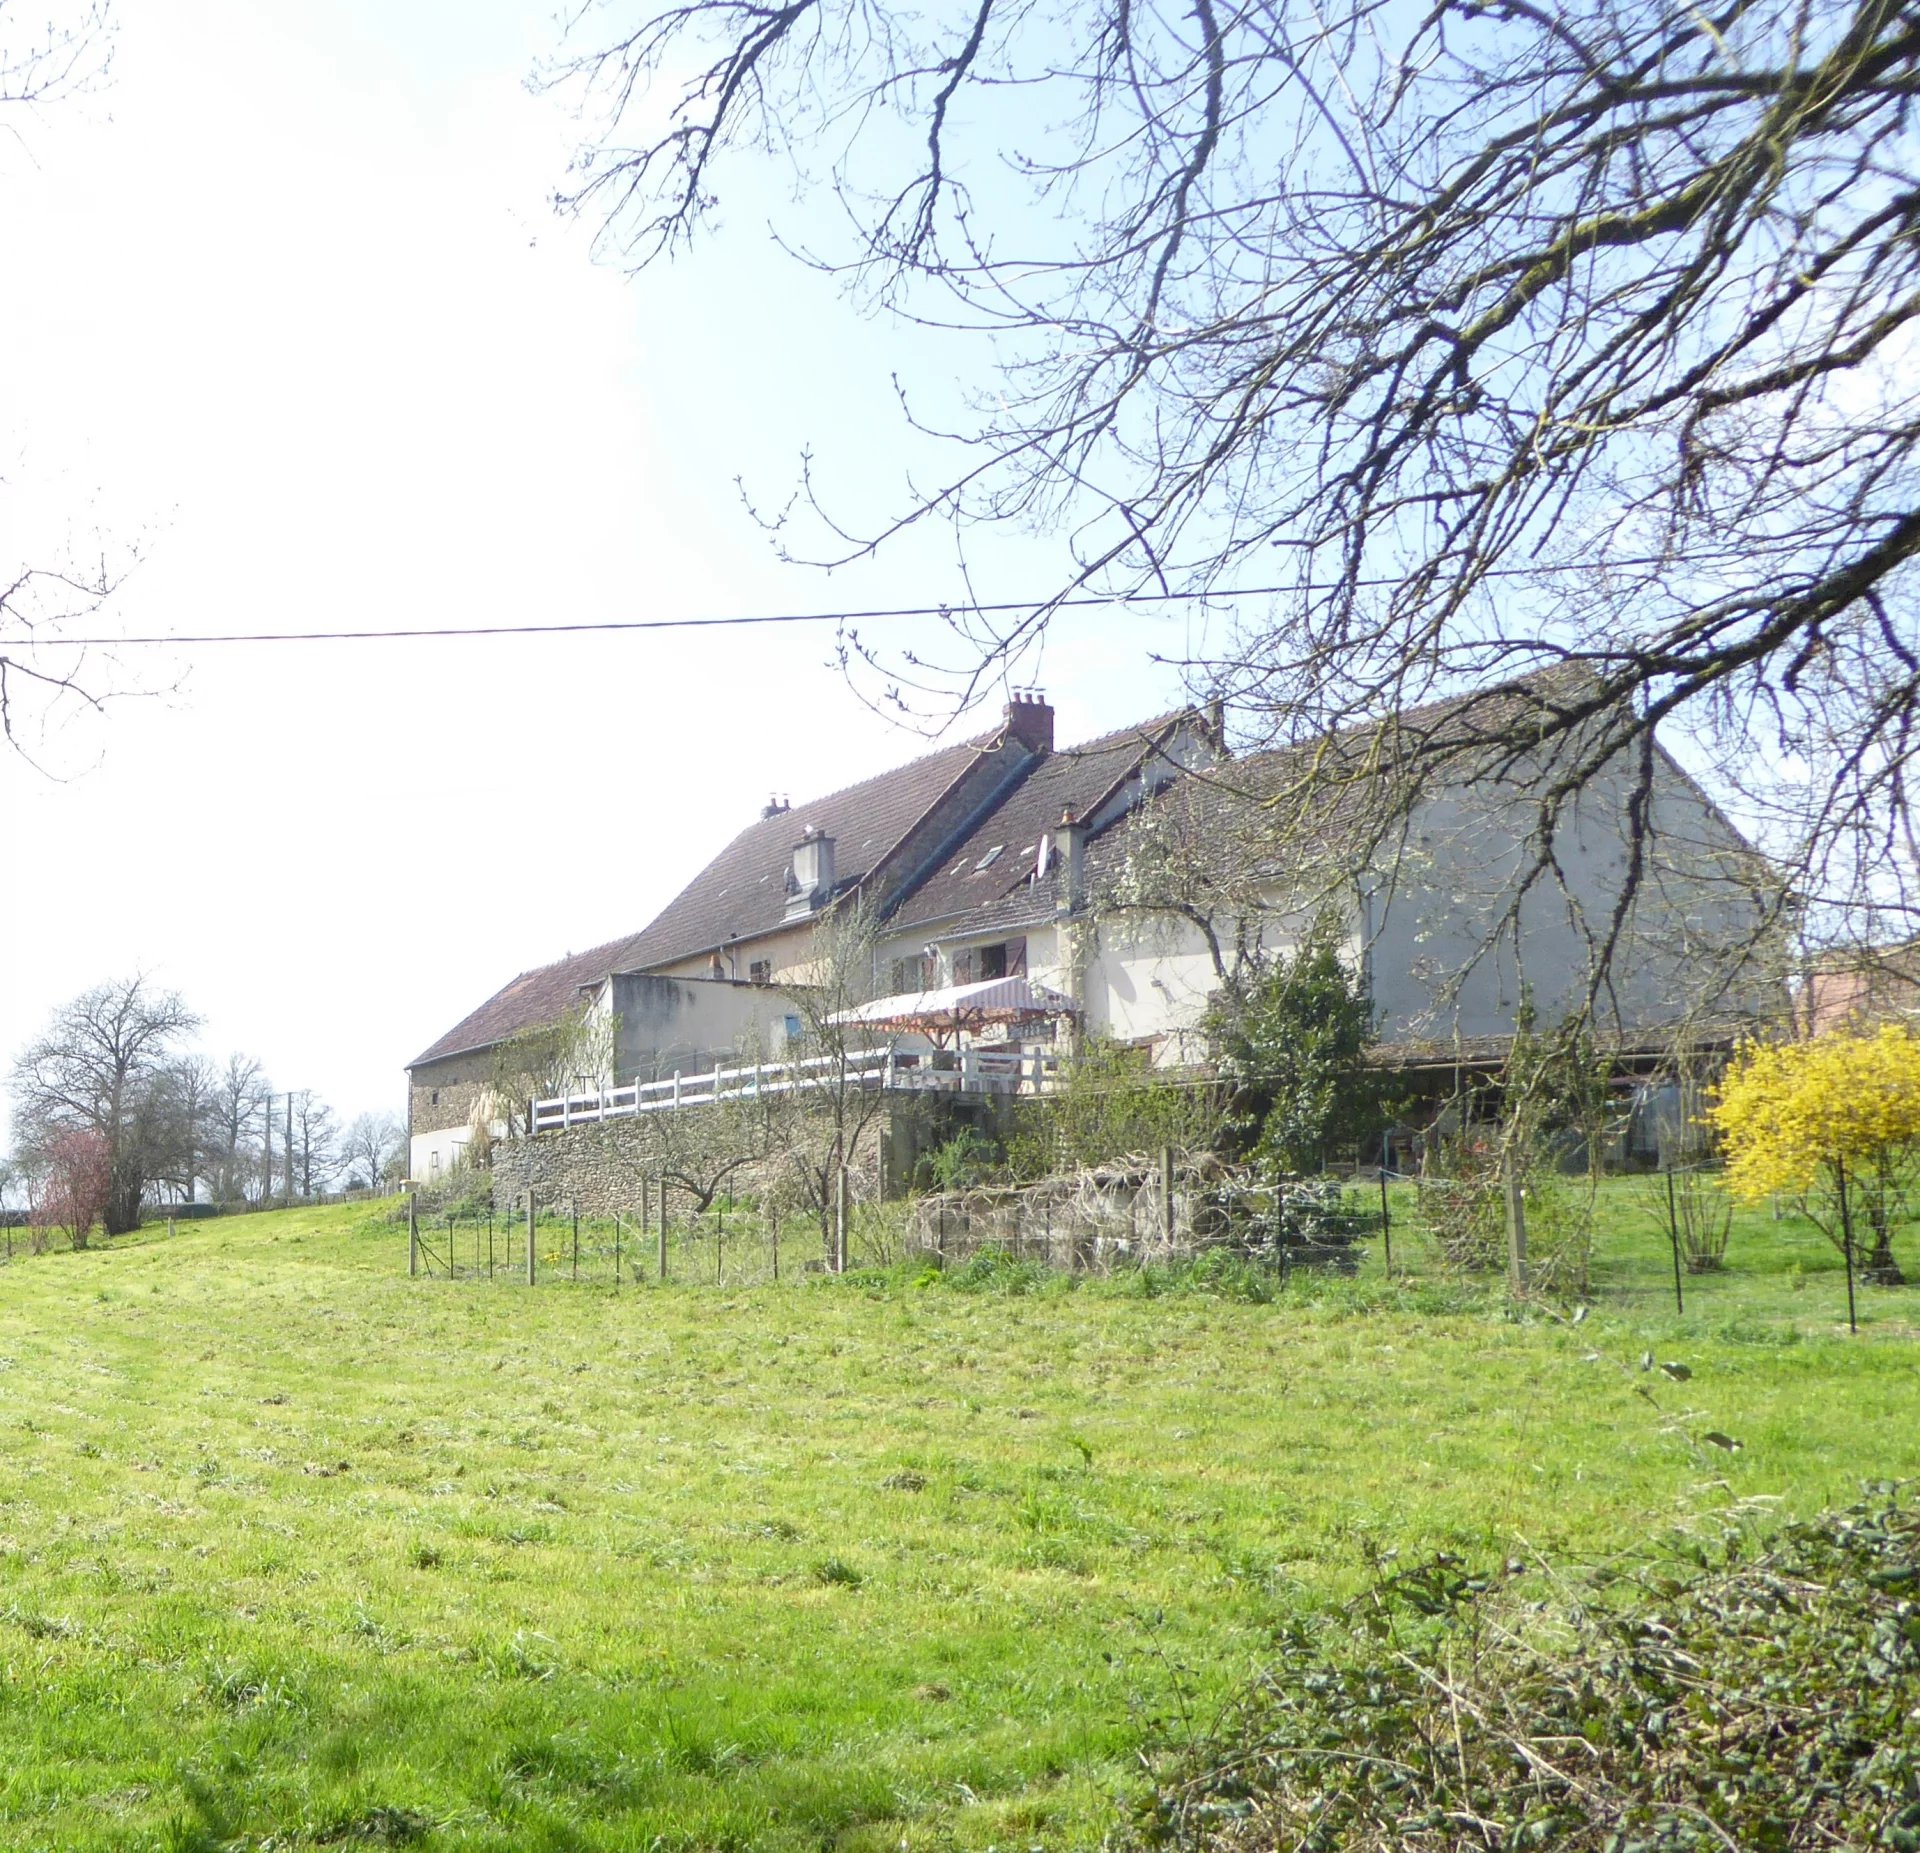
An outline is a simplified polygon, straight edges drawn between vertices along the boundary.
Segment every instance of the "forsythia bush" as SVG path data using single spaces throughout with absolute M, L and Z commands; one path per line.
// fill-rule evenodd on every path
M 1851 1166 L 1877 1164 L 1887 1155 L 1920 1142 L 1920 1039 L 1899 1026 L 1887 1025 L 1872 1034 L 1835 1033 L 1802 1043 L 1747 1046 L 1730 1066 L 1710 1116 L 1726 1143 L 1728 1184 L 1735 1195 L 1751 1202 L 1775 1192 L 1796 1193 L 1813 1188 L 1824 1166 L 1837 1159 Z

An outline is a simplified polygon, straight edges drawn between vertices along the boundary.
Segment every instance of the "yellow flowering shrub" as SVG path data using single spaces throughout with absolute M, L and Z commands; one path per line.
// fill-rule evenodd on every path
M 1840 1159 L 1851 1168 L 1884 1168 L 1890 1159 L 1920 1143 L 1920 1039 L 1903 1027 L 1889 1024 L 1869 1033 L 1833 1033 L 1806 1042 L 1746 1046 L 1730 1066 L 1709 1116 L 1725 1143 L 1728 1187 L 1742 1200 L 1755 1201 L 1776 1192 L 1791 1194 L 1812 1190 L 1825 1167 Z

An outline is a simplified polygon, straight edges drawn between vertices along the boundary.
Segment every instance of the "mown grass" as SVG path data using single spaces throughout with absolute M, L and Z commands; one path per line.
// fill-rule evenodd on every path
M 1677 1319 L 1659 1230 L 1629 1185 L 1610 1192 L 1591 1316 L 1511 1318 L 1497 1296 L 1445 1281 L 1403 1228 L 1395 1256 L 1412 1278 L 1304 1284 L 1261 1304 L 1163 1279 L 971 1292 L 909 1273 L 745 1290 L 406 1280 L 405 1233 L 355 1207 L 251 1217 L 0 1270 L 0 1844 L 19 1847 L 958 1848 L 1094 1846 L 1134 1798 L 1142 1742 L 1188 1730 L 1265 1659 L 1277 1625 L 1356 1589 L 1382 1552 L 1539 1556 L 1575 1570 L 1740 1500 L 1805 1513 L 1920 1469 L 1919 1293 L 1862 1291 L 1863 1334 L 1847 1337 L 1836 1255 L 1804 1224 L 1744 1218 L 1725 1275 L 1695 1282 Z M 1692 1371 L 1684 1382 L 1638 1368 L 1645 1350 Z

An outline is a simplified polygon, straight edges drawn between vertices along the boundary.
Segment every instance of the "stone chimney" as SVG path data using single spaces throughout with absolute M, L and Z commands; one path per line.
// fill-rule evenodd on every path
M 1054 741 L 1054 712 L 1041 690 L 1029 689 L 1014 692 L 1005 709 L 1005 729 L 1008 735 L 1019 740 L 1041 756 L 1052 753 Z
M 794 847 L 787 882 L 787 899 L 784 918 L 789 921 L 807 918 L 831 899 L 836 877 L 835 839 L 816 826 L 808 825 Z
M 1085 861 L 1088 827 L 1077 819 L 1074 810 L 1064 809 L 1055 837 L 1054 859 L 1056 864 L 1056 914 L 1062 916 L 1078 911 L 1086 902 L 1086 874 Z

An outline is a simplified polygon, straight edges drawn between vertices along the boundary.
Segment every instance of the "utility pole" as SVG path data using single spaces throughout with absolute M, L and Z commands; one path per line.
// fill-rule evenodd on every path
M 273 1180 L 272 1132 L 273 1128 L 273 1095 L 270 1091 L 266 1097 L 263 1119 L 265 1140 L 261 1206 L 266 1209 L 271 1207 Z

